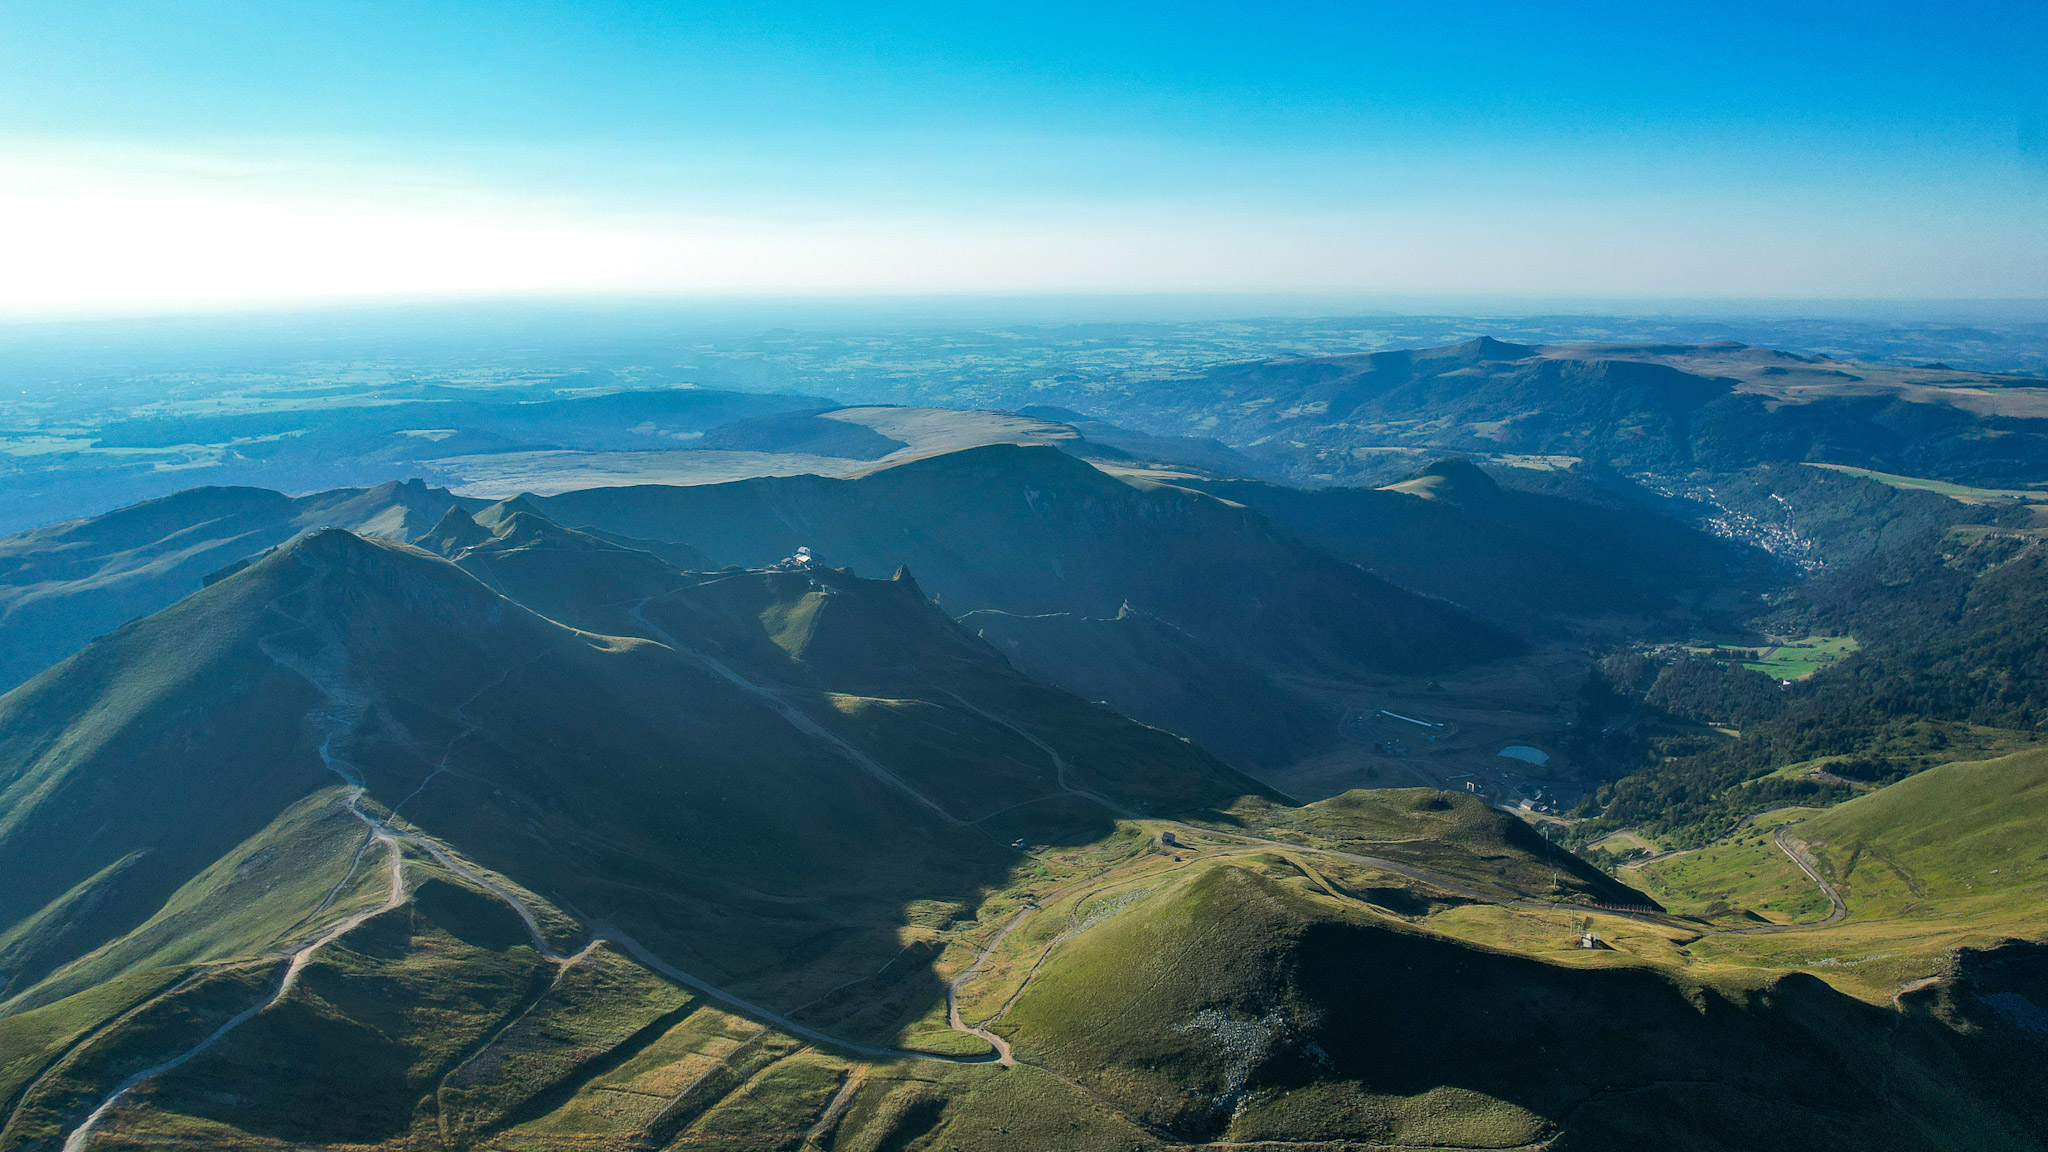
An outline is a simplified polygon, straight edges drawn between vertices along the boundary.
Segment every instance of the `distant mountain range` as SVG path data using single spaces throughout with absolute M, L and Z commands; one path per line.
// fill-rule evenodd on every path
M 1280 358 L 1223 365 L 1151 388 L 1115 391 L 1084 408 L 1102 419 L 1155 431 L 1215 437 L 1299 482 L 1369 482 L 1441 455 L 1562 456 L 1628 472 L 1733 472 L 1763 463 L 1813 460 L 1976 484 L 2048 482 L 2048 387 L 2038 378 L 1838 361 L 1734 344 L 1571 344 L 1539 347 L 1485 337 L 1446 347 L 1329 356 Z
M 1764 591 L 1785 579 L 1764 552 L 1704 533 L 1642 501 L 1589 499 L 1504 487 L 1470 460 L 1454 459 L 1430 464 L 1409 478 L 1383 488 L 1336 487 L 1303 489 L 1253 481 L 1188 479 L 1187 486 L 1245 505 L 1318 548 L 1404 587 L 1424 589 L 1516 630 L 1547 635 L 1603 627 L 1635 635 L 1700 627 L 1703 618 L 1725 625 L 1747 605 L 1744 594 Z M 1550 473 L 1500 469 L 1521 484 L 1539 488 Z
M 2043 389 L 1978 373 L 1863 366 L 1726 345 L 1524 346 L 1483 339 L 1442 349 L 1237 363 L 1128 392 L 1045 378 L 1026 411 L 834 406 L 812 397 L 688 389 L 578 393 L 566 378 L 500 388 L 408 384 L 208 407 L 189 396 L 7 456 L 0 506 L 74 465 L 119 484 L 58 491 L 93 514 L 0 537 L 0 1152 L 348 1148 L 388 1152 L 1165 1152 L 1169 1149 L 1947 1149 L 2048 1148 L 2048 911 L 2042 910 L 2048 502 L 2033 500 Z M 107 491 L 184 476 L 274 483 L 186 488 L 105 512 Z

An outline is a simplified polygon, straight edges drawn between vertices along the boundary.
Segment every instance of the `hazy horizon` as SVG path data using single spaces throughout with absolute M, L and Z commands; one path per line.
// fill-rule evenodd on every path
M 1487 2 L 1429 9 L 1293 3 L 1260 11 L 1133 5 L 1001 13 L 810 4 L 766 14 L 743 5 L 531 4 L 481 10 L 365 3 L 296 10 L 225 0 L 165 10 L 110 2 L 11 5 L 0 25 L 0 314 L 168 310 L 345 300 L 668 293 L 840 295 L 1214 293 L 1352 293 L 1540 299 L 2035 299 L 2048 297 L 2048 16 L 1999 3 L 1800 12 L 1759 4 L 1699 11 L 1597 5 L 1560 15 Z

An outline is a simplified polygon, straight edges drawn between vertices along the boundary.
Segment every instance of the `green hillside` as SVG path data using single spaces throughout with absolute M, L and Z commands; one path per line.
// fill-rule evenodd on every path
M 197 488 L 85 520 L 70 521 L 0 538 L 0 692 L 17 685 L 78 649 L 94 637 L 164 607 L 197 588 L 208 575 L 312 528 L 332 526 L 407 541 L 427 531 L 455 502 L 451 495 L 415 481 L 320 493 L 295 499 L 260 488 Z
M 1706 848 L 1623 869 L 1667 904 L 1717 925 L 1687 950 L 1701 964 L 1760 970 L 1806 968 L 1860 998 L 1880 1004 L 1933 983 L 1951 1015 L 1996 1018 L 2026 1034 L 2027 1004 L 2048 1004 L 2048 967 L 2037 962 L 2038 946 L 2022 944 L 2048 931 L 2048 861 L 2041 850 L 2048 829 L 2048 752 L 2033 750 L 1995 759 L 1946 763 L 1825 810 L 1789 809 L 1764 815 L 1740 833 Z M 2007 986 L 2020 1001 L 1972 999 L 1958 990 L 1989 992 L 2002 986 L 1986 974 L 1995 969 L 2024 979 Z M 1800 850 L 1829 887 L 1825 891 L 1789 857 Z M 1840 912 L 1830 917 L 1830 891 L 1842 901 Z
M 1962 919 L 1973 929 L 2014 936 L 2034 936 L 2048 921 L 2048 780 L 2048 750 L 2035 750 L 1987 761 L 1944 764 L 1838 806 L 1802 825 L 1801 834 L 1815 844 L 1856 919 Z
M 2040 754 L 1933 769 L 1796 826 L 1850 901 L 1847 920 L 1756 935 L 1685 891 L 1658 904 L 1474 793 L 1382 788 L 1297 806 L 1194 744 L 1034 677 L 1009 620 L 948 615 L 916 567 L 876 580 L 816 560 L 690 572 L 639 543 L 794 535 L 829 521 L 678 518 L 677 508 L 825 490 L 806 481 L 781 487 L 612 496 L 633 512 L 581 530 L 560 498 L 445 511 L 408 543 L 328 528 L 293 539 L 0 696 L 0 958 L 0 1149 L 427 1149 L 1152 1150 L 1198 1143 L 1309 1148 L 2043 1148 L 2048 1037 L 2027 1023 L 2048 1001 L 2048 952 L 1992 933 L 2029 930 L 2039 882 Z M 1142 701 L 1141 668 L 1157 665 L 1189 682 L 1161 699 L 1218 693 L 1218 716 L 1289 698 L 1263 662 L 1312 663 L 1322 645 L 1498 634 L 1294 544 L 1254 516 L 1186 488 L 1132 487 L 1049 450 L 960 453 L 837 483 L 838 513 L 966 541 L 929 557 L 944 572 L 1015 561 L 980 586 L 1078 591 L 1127 580 L 1190 613 L 1209 609 L 1252 576 L 1300 595 L 1298 612 L 1238 611 L 1202 634 L 1132 612 L 1145 634 L 1065 637 L 1066 662 Z M 1217 637 L 1264 625 L 1279 634 L 1253 658 L 1218 660 Z M 1354 597 L 1350 622 L 1314 618 L 1318 588 Z
M 1403 1146 L 1522 1147 L 1562 1135 L 1572 1148 L 1731 1147 L 1915 1148 L 1939 1141 L 2004 1140 L 2019 1117 L 2000 1111 L 1988 1093 L 1951 1097 L 1926 1085 L 1962 1045 L 1951 1037 L 1922 1045 L 1925 1025 L 1916 1023 L 1909 1056 L 1884 1056 L 1888 1023 L 1882 1016 L 1810 979 L 1792 977 L 1743 991 L 1693 985 L 1642 969 L 1589 969 L 1464 947 L 1331 902 L 1305 880 L 1288 881 L 1234 864 L 1198 869 L 1143 893 L 1055 951 L 1001 1025 L 1026 1058 L 1074 1079 L 1140 1122 L 1186 1140 L 1349 1140 Z M 1914 1124 L 1903 1129 L 1880 1103 L 1887 1091 Z M 1911 1075 L 1887 1084 L 1888 1068 Z

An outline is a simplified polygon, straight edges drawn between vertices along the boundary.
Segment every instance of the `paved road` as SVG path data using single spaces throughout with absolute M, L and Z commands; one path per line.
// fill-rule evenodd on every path
M 1747 928 L 1722 930 L 1714 934 L 1741 935 L 1768 934 L 1825 928 L 1842 922 L 1848 915 L 1846 904 L 1838 892 L 1819 872 L 1816 865 L 1810 859 L 1810 851 L 1803 842 L 1789 836 L 1791 825 L 1778 827 L 1773 836 L 1773 843 L 1817 886 L 1830 902 L 1831 910 L 1827 917 L 1818 922 L 1760 926 Z

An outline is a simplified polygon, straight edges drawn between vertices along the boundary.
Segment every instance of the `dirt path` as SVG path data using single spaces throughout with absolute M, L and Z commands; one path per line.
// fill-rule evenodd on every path
M 956 1064 L 979 1064 L 1003 1062 L 1000 1058 L 1007 1055 L 1007 1047 L 985 1055 L 959 1056 L 861 1044 L 839 1038 L 794 1022 L 757 1004 L 753 1004 L 669 964 L 630 936 L 609 925 L 596 928 L 602 938 L 616 943 L 649 968 L 747 1017 L 772 1026 L 791 1035 L 831 1048 L 876 1059 L 903 1059 Z
M 843 1082 L 822 1114 L 807 1132 L 799 1152 L 808 1152 L 822 1148 L 822 1142 L 832 1133 L 866 1081 L 866 1071 L 858 1066 L 849 1070 Z
M 551 947 L 534 912 L 517 896 L 424 837 L 395 827 L 362 809 L 365 785 L 361 774 L 334 752 L 335 741 L 347 733 L 365 709 L 365 703 L 329 671 L 308 660 L 276 650 L 265 641 L 258 646 L 277 663 L 299 674 L 327 697 L 328 708 L 311 716 L 324 731 L 318 754 L 324 766 L 345 782 L 345 807 L 366 825 L 368 838 L 342 879 L 328 892 L 312 916 L 329 906 L 342 892 L 370 845 L 382 843 L 387 851 L 389 884 L 385 901 L 336 921 L 293 952 L 277 988 L 267 999 L 229 1019 L 200 1042 L 177 1056 L 132 1075 L 105 1098 L 65 1140 L 62 1152 L 82 1152 L 102 1119 L 142 1085 L 193 1060 L 243 1024 L 282 1001 L 293 991 L 304 969 L 321 949 L 373 918 L 402 906 L 406 899 L 405 845 L 413 846 L 508 905 L 523 921 L 537 950 L 551 963 L 563 968 L 584 960 L 599 941 L 594 939 L 573 956 Z M 305 623 L 278 609 L 281 614 L 303 628 Z
M 229 1019 L 196 1045 L 177 1056 L 132 1075 L 103 1100 L 65 1140 L 62 1152 L 83 1152 L 94 1130 L 109 1112 L 145 1083 L 190 1062 L 244 1023 L 283 1000 L 293 990 L 304 968 L 320 949 L 378 915 L 394 910 L 405 902 L 404 853 L 397 836 L 380 821 L 363 811 L 359 804 L 363 791 L 359 784 L 350 783 L 346 803 L 350 811 L 369 826 L 373 842 L 385 844 L 389 863 L 389 888 L 385 902 L 341 919 L 291 954 L 286 970 L 275 991 L 267 999 Z M 321 756 L 334 766 L 329 755 L 332 737 L 322 745 Z
M 1789 835 L 1791 825 L 1777 828 L 1773 838 L 1775 845 L 1816 884 L 1830 902 L 1831 910 L 1827 917 L 1813 926 L 1822 927 L 1834 925 L 1846 919 L 1848 912 L 1845 901 L 1839 893 L 1819 872 L 1818 863 L 1805 843 Z

